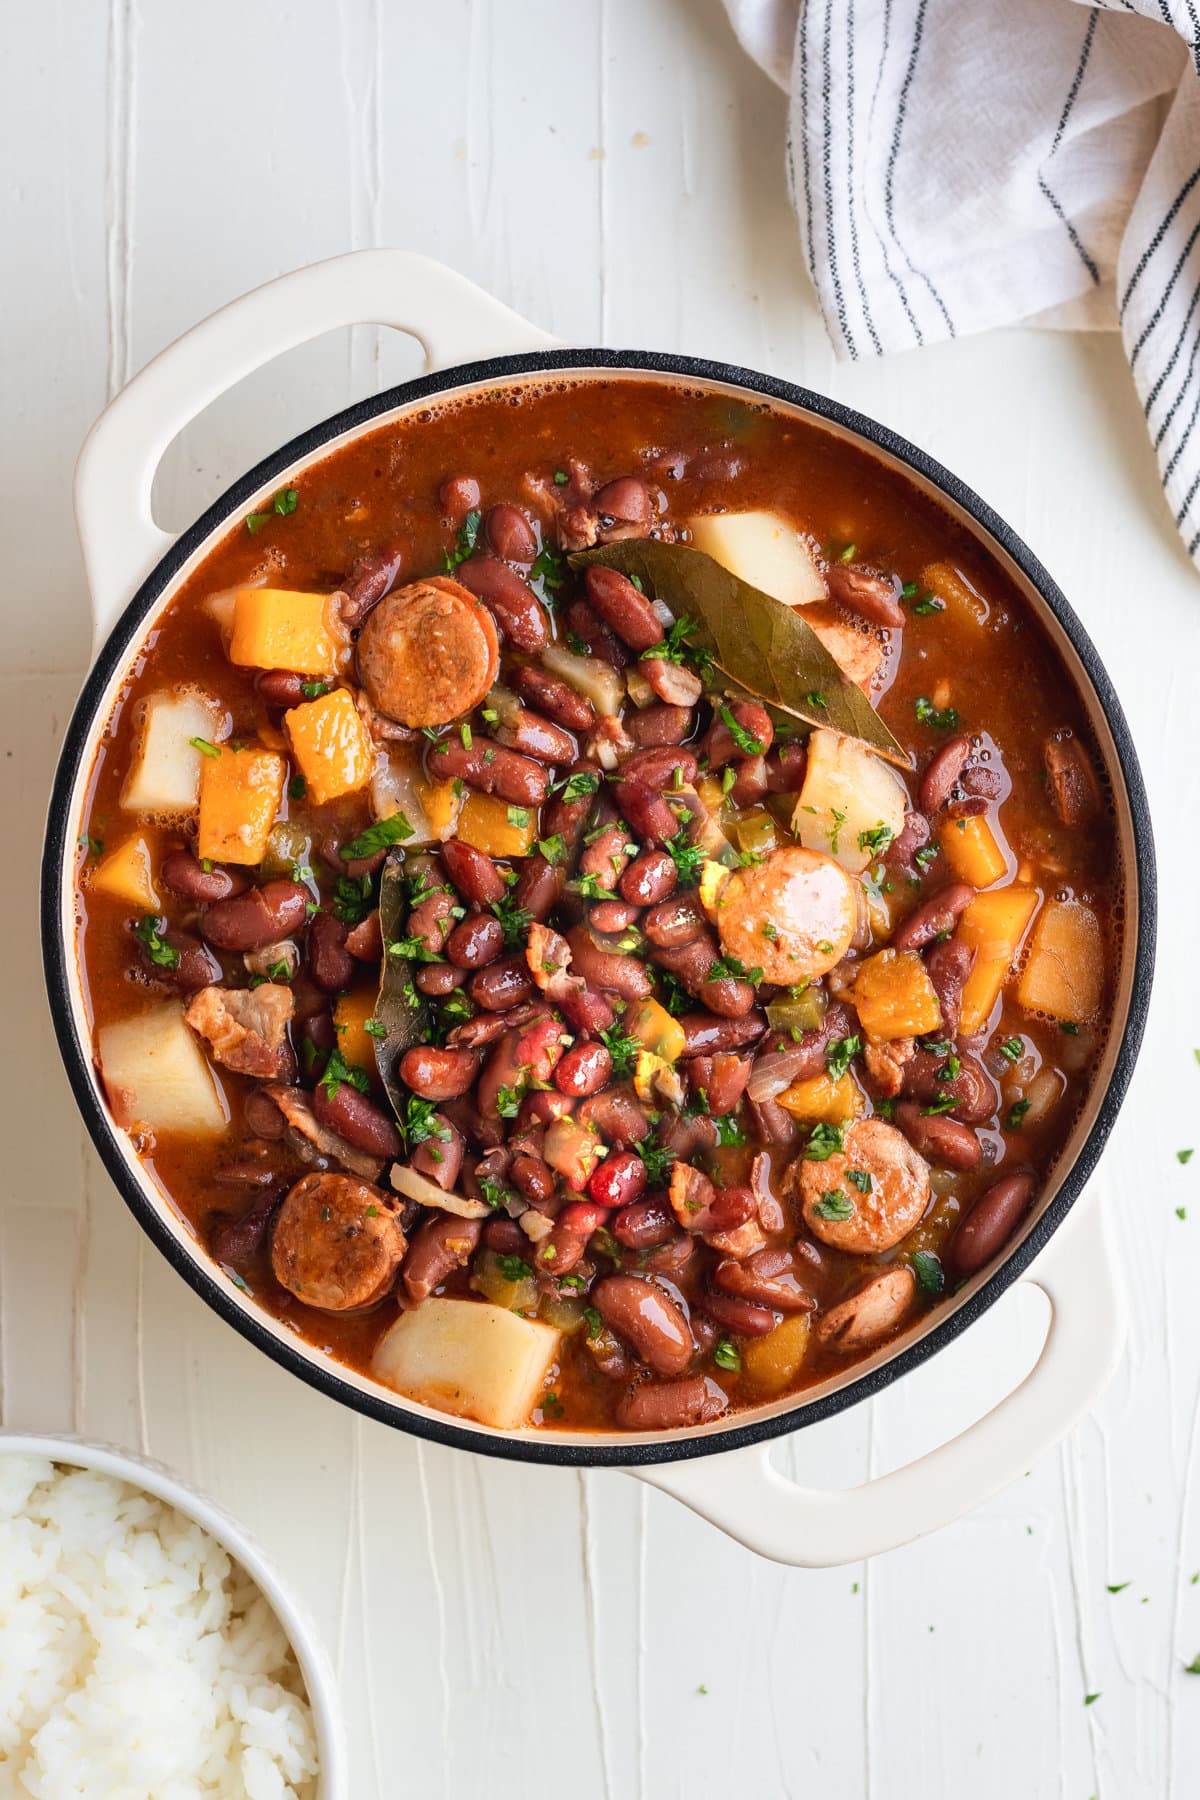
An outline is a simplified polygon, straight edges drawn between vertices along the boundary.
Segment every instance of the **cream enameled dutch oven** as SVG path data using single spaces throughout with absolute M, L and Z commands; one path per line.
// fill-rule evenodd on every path
M 279 1363 L 328 1395 L 382 1422 L 458 1448 L 544 1463 L 624 1467 L 668 1492 L 761 1554 L 809 1567 L 842 1563 L 895 1546 L 959 1516 L 1021 1473 L 1098 1396 L 1114 1369 L 1123 1341 L 1123 1303 L 1098 1206 L 1077 1204 L 1116 1117 L 1140 1045 L 1152 976 L 1155 896 L 1152 838 L 1141 775 L 1124 716 L 1100 659 L 1065 598 L 1025 545 L 987 506 L 943 468 L 886 429 L 814 393 L 757 373 L 672 355 L 565 348 L 450 270 L 409 252 L 381 250 L 351 254 L 289 274 L 231 303 L 164 351 L 110 404 L 83 446 L 76 477 L 76 513 L 95 615 L 95 660 L 69 727 L 54 787 L 44 856 L 42 914 L 45 967 L 57 1033 L 76 1098 L 95 1143 L 127 1203 L 163 1254 L 218 1313 Z M 951 1302 L 870 1359 L 816 1387 L 702 1427 L 656 1436 L 506 1433 L 433 1412 L 335 1363 L 282 1327 L 212 1264 L 141 1168 L 126 1136 L 109 1122 L 92 1054 L 74 942 L 73 851 L 94 751 L 130 662 L 178 587 L 231 523 L 346 441 L 441 397 L 527 379 L 542 371 L 602 371 L 607 379 L 658 377 L 731 395 L 759 397 L 861 443 L 931 494 L 1002 563 L 1044 622 L 1085 699 L 1111 782 L 1126 878 L 1126 925 L 1113 1031 L 1092 1094 L 1050 1182 L 1000 1266 L 974 1276 Z M 1015 1281 L 1034 1282 L 1050 1297 L 1051 1326 L 1037 1363 L 1020 1385 L 961 1435 L 907 1467 L 849 1491 L 800 1488 L 768 1464 L 770 1441 L 869 1397 L 955 1340 Z M 193 527 L 174 540 L 152 521 L 150 483 L 173 438 L 226 389 L 283 352 L 335 328 L 361 323 L 392 325 L 421 341 L 428 373 L 318 424 L 236 481 Z

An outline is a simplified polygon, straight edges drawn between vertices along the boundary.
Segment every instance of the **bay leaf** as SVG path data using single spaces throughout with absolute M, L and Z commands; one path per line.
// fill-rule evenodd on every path
M 403 854 L 389 858 L 381 873 L 379 908 L 384 950 L 380 989 L 372 1022 L 384 1032 L 373 1039 L 376 1065 L 393 1110 L 401 1121 L 406 1117 L 408 1091 L 396 1076 L 396 1065 L 408 1049 L 429 1039 L 428 1005 L 422 1000 L 414 1007 L 404 991 L 413 978 L 414 964 L 407 958 L 391 954 L 388 947 L 402 937 L 407 910 Z
M 907 771 L 911 761 L 861 689 L 848 679 L 802 614 L 740 579 L 707 554 L 691 547 L 648 539 L 627 539 L 571 555 L 568 562 L 577 572 L 596 562 L 638 579 L 646 592 L 666 604 L 677 619 L 686 614 L 697 626 L 690 639 L 712 654 L 716 685 L 731 698 L 750 698 L 766 704 L 770 710 L 815 727 L 829 727 L 863 742 L 883 758 Z

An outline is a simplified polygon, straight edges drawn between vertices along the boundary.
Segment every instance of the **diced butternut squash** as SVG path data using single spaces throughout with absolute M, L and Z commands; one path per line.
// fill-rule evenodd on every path
M 201 768 L 205 759 L 200 744 L 217 744 L 228 735 L 228 723 L 223 707 L 195 688 L 154 693 L 145 701 L 138 747 L 122 792 L 121 805 L 126 810 L 158 817 L 171 817 L 193 813 L 198 803 Z
M 629 1007 L 624 1020 L 624 1030 L 630 1035 L 636 1037 L 646 1050 L 672 1064 L 682 1055 L 686 1042 L 685 1033 L 678 1021 L 654 997 L 649 997 Z
M 979 889 L 987 888 L 1007 874 L 1007 862 L 986 816 L 980 815 L 965 818 L 944 820 L 939 831 L 939 840 L 947 860 L 956 876 L 962 881 Z
M 741 580 L 789 606 L 801 606 L 827 598 L 827 585 L 811 540 L 780 515 L 768 510 L 692 516 L 687 522 L 694 547 L 707 554 Z
M 922 959 L 916 951 L 886 949 L 863 961 L 849 996 L 858 1013 L 863 1030 L 869 1037 L 882 1041 L 918 1036 L 936 1029 L 941 1023 L 940 1003 Z
M 451 781 L 432 781 L 422 780 L 419 785 L 422 807 L 435 838 L 439 841 L 445 841 L 454 834 L 455 827 L 463 802 L 462 784 Z
M 902 831 L 908 796 L 894 771 L 858 741 L 826 729 L 817 729 L 810 735 L 805 780 L 795 806 L 792 827 L 804 847 L 831 855 L 851 874 L 865 870 L 875 855 Z
M 226 749 L 204 759 L 201 772 L 198 848 L 200 858 L 245 865 L 260 863 L 266 855 L 273 825 L 281 806 L 287 773 L 287 760 L 276 752 L 252 747 Z
M 969 1038 L 984 1029 L 1017 956 L 1024 933 L 1038 905 L 1038 892 L 1028 887 L 1010 886 L 977 895 L 961 916 L 955 935 L 976 951 L 975 961 L 963 991 L 961 1033 Z
M 803 1122 L 844 1124 L 859 1116 L 865 1109 L 864 1097 L 848 1072 L 835 1081 L 826 1072 L 817 1076 L 795 1082 L 778 1096 L 778 1103 Z
M 795 1313 L 785 1317 L 772 1331 L 761 1337 L 748 1339 L 742 1347 L 743 1372 L 756 1388 L 769 1394 L 781 1392 L 791 1381 L 803 1362 L 807 1350 L 809 1335 L 809 1316 L 804 1313 Z
M 1091 1019 L 1099 1009 L 1103 988 L 1104 951 L 1100 923 L 1092 909 L 1077 900 L 1052 900 L 1045 905 L 1034 929 L 1029 955 L 1017 987 L 1017 999 L 1027 1011 L 1046 1013 L 1061 1021 L 1080 1023 Z
M 337 1047 L 345 1061 L 374 1075 L 376 1068 L 374 1048 L 375 1040 L 365 1028 L 375 1009 L 377 994 L 374 988 L 359 988 L 338 997 L 334 1009 L 334 1026 L 338 1034 Z
M 105 1024 L 97 1033 L 98 1056 L 108 1098 L 116 1122 L 127 1129 L 148 1128 L 156 1137 L 171 1133 L 214 1136 L 224 1131 L 229 1120 L 224 1098 L 196 1038 L 186 1025 L 182 1002 L 168 1001 L 137 1015 Z
M 720 780 L 711 775 L 701 775 L 697 782 L 696 791 L 706 810 L 712 815 L 720 812 L 726 801 Z
M 105 855 L 94 870 L 88 890 L 107 894 L 129 905 L 132 910 L 141 913 L 156 911 L 160 905 L 153 879 L 151 851 L 146 839 L 139 834 L 126 839 Z
M 373 1372 L 380 1381 L 417 1402 L 509 1432 L 525 1424 L 541 1396 L 544 1382 L 558 1351 L 562 1333 L 547 1324 L 519 1317 L 507 1308 L 476 1301 L 433 1296 L 402 1316 L 380 1339 L 373 1358 Z
M 456 837 L 486 855 L 504 858 L 525 856 L 531 852 L 536 835 L 537 809 L 514 806 L 494 796 L 469 792 L 463 804 L 456 828 Z
M 986 624 L 990 615 L 990 608 L 987 602 L 958 571 L 948 564 L 937 563 L 926 566 L 921 573 L 922 586 L 943 602 L 947 612 L 981 629 Z
M 372 776 L 375 758 L 366 728 L 348 689 L 341 688 L 286 712 L 284 721 L 296 761 L 305 779 L 310 797 L 319 805 L 364 788 Z
M 332 675 L 337 667 L 340 634 L 329 595 L 262 587 L 244 587 L 236 590 L 229 653 L 230 660 L 237 665 L 267 670 L 281 669 L 308 676 Z

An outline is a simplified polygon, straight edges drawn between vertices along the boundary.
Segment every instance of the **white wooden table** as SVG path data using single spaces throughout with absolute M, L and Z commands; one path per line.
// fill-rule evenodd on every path
M 3 315 L 0 428 L 4 569 L 2 925 L 4 1176 L 0 1192 L 0 1392 L 7 1426 L 81 1430 L 150 1451 L 224 1501 L 270 1546 L 320 1619 L 340 1672 L 359 1797 L 804 1796 L 804 1800 L 969 1795 L 975 1800 L 1195 1795 L 1200 1761 L 1200 1680 L 1182 1671 L 1200 1649 L 1200 1308 L 1200 1159 L 1181 1167 L 1175 1151 L 1200 1141 L 1196 944 L 1200 586 L 1174 539 L 1117 341 L 1013 332 L 851 369 L 834 363 L 808 293 L 784 187 L 782 98 L 738 54 L 716 0 L 338 0 L 14 2 L 0 16 Z M 1095 1416 L 991 1505 L 934 1538 L 868 1566 L 814 1575 L 761 1564 L 671 1502 L 618 1475 L 536 1470 L 429 1448 L 340 1411 L 260 1357 L 209 1313 L 139 1235 L 76 1124 L 44 1008 L 35 937 L 35 864 L 55 751 L 88 654 L 87 604 L 71 527 L 69 476 L 78 441 L 108 395 L 179 330 L 244 288 L 312 258 L 383 241 L 440 256 L 569 341 L 684 350 L 776 371 L 863 408 L 922 444 L 994 501 L 1055 573 L 1088 623 L 1128 708 L 1157 813 L 1164 918 L 1152 1025 L 1133 1091 L 1097 1180 L 1120 1242 L 1134 1319 L 1124 1368 Z M 412 344 L 368 331 L 287 356 L 212 410 L 173 449 L 159 483 L 162 522 L 181 527 L 229 479 L 297 428 L 416 368 Z M 796 1472 L 844 1485 L 907 1460 L 970 1420 L 1033 1360 L 1041 1323 L 1032 1302 L 1010 1297 L 949 1353 L 874 1401 L 782 1448 Z

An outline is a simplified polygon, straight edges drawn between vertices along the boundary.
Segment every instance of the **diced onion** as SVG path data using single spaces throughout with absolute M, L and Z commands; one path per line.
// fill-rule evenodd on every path
M 746 1089 L 748 1098 L 756 1103 L 774 1099 L 796 1080 L 811 1059 L 811 1050 L 806 1046 L 796 1044 L 782 1050 L 763 1054 L 755 1061 Z
M 611 717 L 619 713 L 625 697 L 625 684 L 621 675 L 602 659 L 592 656 L 577 656 L 560 645 L 554 644 L 544 649 L 541 659 L 544 667 L 561 678 L 592 702 L 600 714 Z
M 391 1184 L 395 1191 L 419 1203 L 469 1219 L 488 1217 L 491 1210 L 484 1202 L 467 1198 L 443 1190 L 411 1167 L 395 1164 L 391 1172 Z

